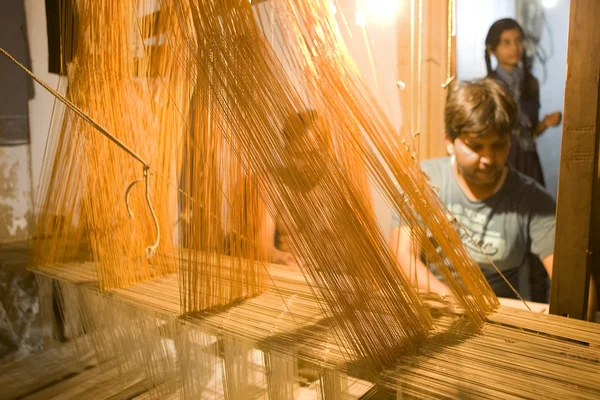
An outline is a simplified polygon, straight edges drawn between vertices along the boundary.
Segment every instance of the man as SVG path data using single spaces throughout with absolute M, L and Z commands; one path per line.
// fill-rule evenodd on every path
M 439 188 L 439 196 L 456 219 L 456 226 L 465 245 L 482 270 L 492 288 L 499 297 L 515 298 L 516 294 L 504 280 L 501 274 L 518 290 L 519 273 L 528 261 L 528 252 L 533 253 L 541 259 L 550 277 L 552 273 L 555 217 L 555 203 L 551 196 L 536 182 L 506 165 L 510 144 L 510 135 L 516 121 L 517 105 L 504 87 L 494 80 L 484 79 L 479 81 L 459 83 L 449 93 L 445 110 L 446 139 L 448 151 L 451 156 L 422 162 L 422 169 L 433 185 Z M 398 217 L 394 215 L 391 237 L 392 248 L 397 250 L 397 258 L 405 272 L 416 279 L 420 288 L 446 294 L 446 288 L 436 270 L 427 266 L 421 258 L 416 256 L 421 254 L 417 241 L 411 239 L 409 228 L 401 224 Z

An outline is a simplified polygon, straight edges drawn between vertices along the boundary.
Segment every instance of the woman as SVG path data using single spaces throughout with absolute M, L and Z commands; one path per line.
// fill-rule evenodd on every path
M 548 127 L 556 126 L 560 123 L 561 115 L 559 111 L 548 114 L 540 121 L 539 116 L 539 84 L 536 78 L 532 75 L 527 57 L 524 50 L 523 42 L 525 35 L 520 25 L 515 20 L 506 18 L 496 21 L 490 28 L 485 41 L 486 45 L 485 57 L 488 76 L 499 80 L 509 89 L 519 107 L 519 111 L 517 127 L 513 132 L 511 149 L 507 163 L 519 171 L 532 177 L 544 187 L 544 180 L 535 141 Z M 495 57 L 498 64 L 496 70 L 492 70 L 491 63 L 491 54 Z
M 539 121 L 539 83 L 530 70 L 529 60 L 524 50 L 523 42 L 525 38 L 524 32 L 518 22 L 512 19 L 507 18 L 496 21 L 490 28 L 485 41 L 486 46 L 485 57 L 488 76 L 501 82 L 508 88 L 519 107 L 517 124 L 511 135 L 511 148 L 508 156 L 507 163 L 519 171 L 531 177 L 544 187 L 544 178 L 535 141 L 548 127 L 557 126 L 561 120 L 561 112 L 555 112 L 545 115 L 543 119 Z M 541 263 L 537 257 L 531 255 L 529 280 L 531 288 L 531 297 L 533 301 L 547 302 L 547 288 L 548 284 L 547 275 Z M 497 59 L 497 70 L 492 70 L 491 61 L 491 55 Z

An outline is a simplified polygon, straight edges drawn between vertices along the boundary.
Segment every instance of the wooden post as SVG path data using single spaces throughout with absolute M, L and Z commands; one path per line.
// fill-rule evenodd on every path
M 600 2 L 596 0 L 571 0 L 570 7 L 567 59 L 567 74 L 564 105 L 564 116 L 558 190 L 558 198 L 554 260 L 550 309 L 551 313 L 584 320 L 588 314 L 590 274 L 599 270 L 600 250 L 600 181 L 598 173 L 600 133 L 598 129 L 600 112 L 599 108 L 600 52 Z
M 441 86 L 446 82 L 449 72 L 452 77 L 456 74 L 455 61 L 455 37 L 451 36 L 453 18 L 449 18 L 448 10 L 454 1 L 424 0 L 400 0 L 401 4 L 398 25 L 398 78 L 406 86 L 399 92 L 402 109 L 402 134 L 420 134 L 414 137 L 420 160 L 446 156 L 445 143 L 444 113 L 446 90 Z M 447 50 L 450 42 L 450 52 Z

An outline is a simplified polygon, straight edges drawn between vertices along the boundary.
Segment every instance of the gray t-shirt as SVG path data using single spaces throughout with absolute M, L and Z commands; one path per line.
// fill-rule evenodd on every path
M 532 179 L 511 168 L 502 187 L 491 197 L 483 201 L 470 201 L 460 188 L 452 169 L 450 156 L 422 162 L 421 166 L 433 185 L 439 188 L 438 195 L 457 220 L 478 244 L 481 250 L 475 245 L 462 229 L 458 229 L 465 245 L 474 259 L 478 263 L 491 286 L 499 297 L 516 297 L 488 260 L 492 261 L 517 290 L 519 272 L 528 262 L 527 254 L 532 253 L 543 259 L 553 253 L 555 221 L 555 201 L 543 188 Z M 392 227 L 401 225 L 397 215 L 394 211 Z M 433 273 L 439 278 L 442 277 L 430 266 Z

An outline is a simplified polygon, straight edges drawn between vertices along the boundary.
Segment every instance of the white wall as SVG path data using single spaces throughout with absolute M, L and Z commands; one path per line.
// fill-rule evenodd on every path
M 399 127 L 401 123 L 401 109 L 397 83 L 400 78 L 398 74 L 398 45 L 397 20 L 396 15 L 377 16 L 364 11 L 367 21 L 367 29 L 373 63 L 370 61 L 367 43 L 360 27 L 355 24 L 355 7 L 356 1 L 350 0 L 340 1 L 342 11 L 348 24 L 353 41 L 345 35 L 346 31 L 340 17 L 337 18 L 345 37 L 350 52 L 367 84 L 376 97 L 379 103 L 394 126 Z M 381 229 L 387 239 L 391 228 L 391 220 L 392 216 L 391 209 L 379 193 L 373 190 L 373 197 L 375 212 Z M 410 12 L 401 6 L 396 12 Z M 408 1 L 401 1 L 401 3 L 408 3 Z
M 24 145 L 5 147 L 0 147 L 0 240 L 7 240 L 24 239 L 33 233 L 34 213 L 34 204 L 39 183 L 39 178 L 54 100 L 52 96 L 41 87 L 34 83 L 34 97 L 29 102 L 29 115 L 30 145 Z M 45 7 L 45 3 L 40 0 L 25 0 L 25 6 L 27 33 L 33 72 L 52 86 L 56 86 L 58 79 L 57 75 L 48 74 L 48 58 Z
M 0 241 L 22 240 L 28 237 L 31 229 L 32 205 L 30 145 L 24 140 L 0 147 Z M 11 31 L 21 28 L 24 21 L 20 20 L 22 16 L 22 4 L 17 1 L 4 3 L 0 8 L 5 7 L 4 13 L 0 14 L 0 23 Z M 18 38 L 7 34 L 6 37 L 0 37 L 0 45 L 15 56 L 19 61 L 27 63 L 25 53 L 18 43 Z M 17 82 L 16 87 L 25 88 L 28 77 L 2 55 L 0 57 L 7 73 L 12 81 Z M 2 94 L 6 99 L 10 99 L 13 94 L 8 92 Z M 23 115 L 11 116 L 20 118 L 26 117 L 24 110 Z M 17 14 L 19 19 L 15 19 Z M 3 110 L 5 115 L 7 110 Z
M 498 19 L 507 17 L 516 18 L 516 0 L 457 0 L 457 74 L 459 79 L 470 79 L 481 78 L 487 74 L 484 59 L 485 37 L 491 24 Z M 545 81 L 542 67 L 537 58 L 534 63 L 533 72 L 540 82 L 540 97 L 541 103 L 540 118 L 552 111 L 562 110 L 566 69 L 566 52 L 569 6 L 569 0 L 557 0 L 556 7 L 544 9 L 547 24 L 542 34 L 540 46 L 548 53 L 553 55 L 546 64 L 547 77 Z M 547 190 L 554 196 L 556 196 L 562 126 L 547 130 L 538 141 L 538 148 L 545 177 Z
M 367 38 L 363 35 L 363 31 L 355 22 L 355 0 L 341 0 L 341 11 L 347 22 L 352 37 L 348 37 L 341 14 L 337 16 L 344 38 L 351 54 L 368 86 L 375 95 L 379 103 L 394 126 L 399 127 L 401 122 L 401 111 L 397 83 L 399 79 L 398 74 L 398 36 L 395 15 L 377 16 L 365 10 Z M 410 11 L 401 7 L 396 12 L 408 12 Z M 367 40 L 371 41 L 370 50 L 367 46 Z M 369 59 L 369 50 L 371 53 L 373 62 Z M 400 3 L 408 3 L 408 1 L 400 1 Z
M 35 96 L 29 103 L 29 109 L 31 164 L 31 170 L 34 206 L 38 195 L 40 175 L 46 142 L 54 104 L 54 97 L 44 89 L 36 83 L 35 88 Z M 40 78 L 55 89 L 58 84 L 58 75 L 48 73 L 48 52 L 46 24 L 45 2 L 41 0 L 25 0 L 25 8 L 27 23 L 27 31 L 33 72 Z
M 550 31 L 544 30 L 541 41 L 541 46 L 548 52 L 553 54 L 546 65 L 547 77 L 546 81 L 543 80 L 543 69 L 539 62 L 534 63 L 533 73 L 541 81 L 540 96 L 541 101 L 540 118 L 551 112 L 563 109 L 565 80 L 566 80 L 566 53 L 568 34 L 569 0 L 557 0 L 557 4 L 552 8 L 545 9 L 545 14 Z M 538 140 L 538 148 L 546 183 L 547 190 L 556 198 L 562 131 L 562 124 L 557 127 L 548 129 Z
M 457 37 L 456 41 L 457 51 L 457 78 L 463 80 L 468 80 L 485 77 L 487 73 L 484 57 L 485 45 L 485 38 L 492 23 L 501 18 L 515 18 L 516 14 L 516 5 L 515 0 L 456 0 L 456 15 Z
M 27 238 L 30 233 L 32 210 L 31 192 L 30 145 L 19 145 L 17 146 L 0 147 L 0 241 L 22 240 Z

